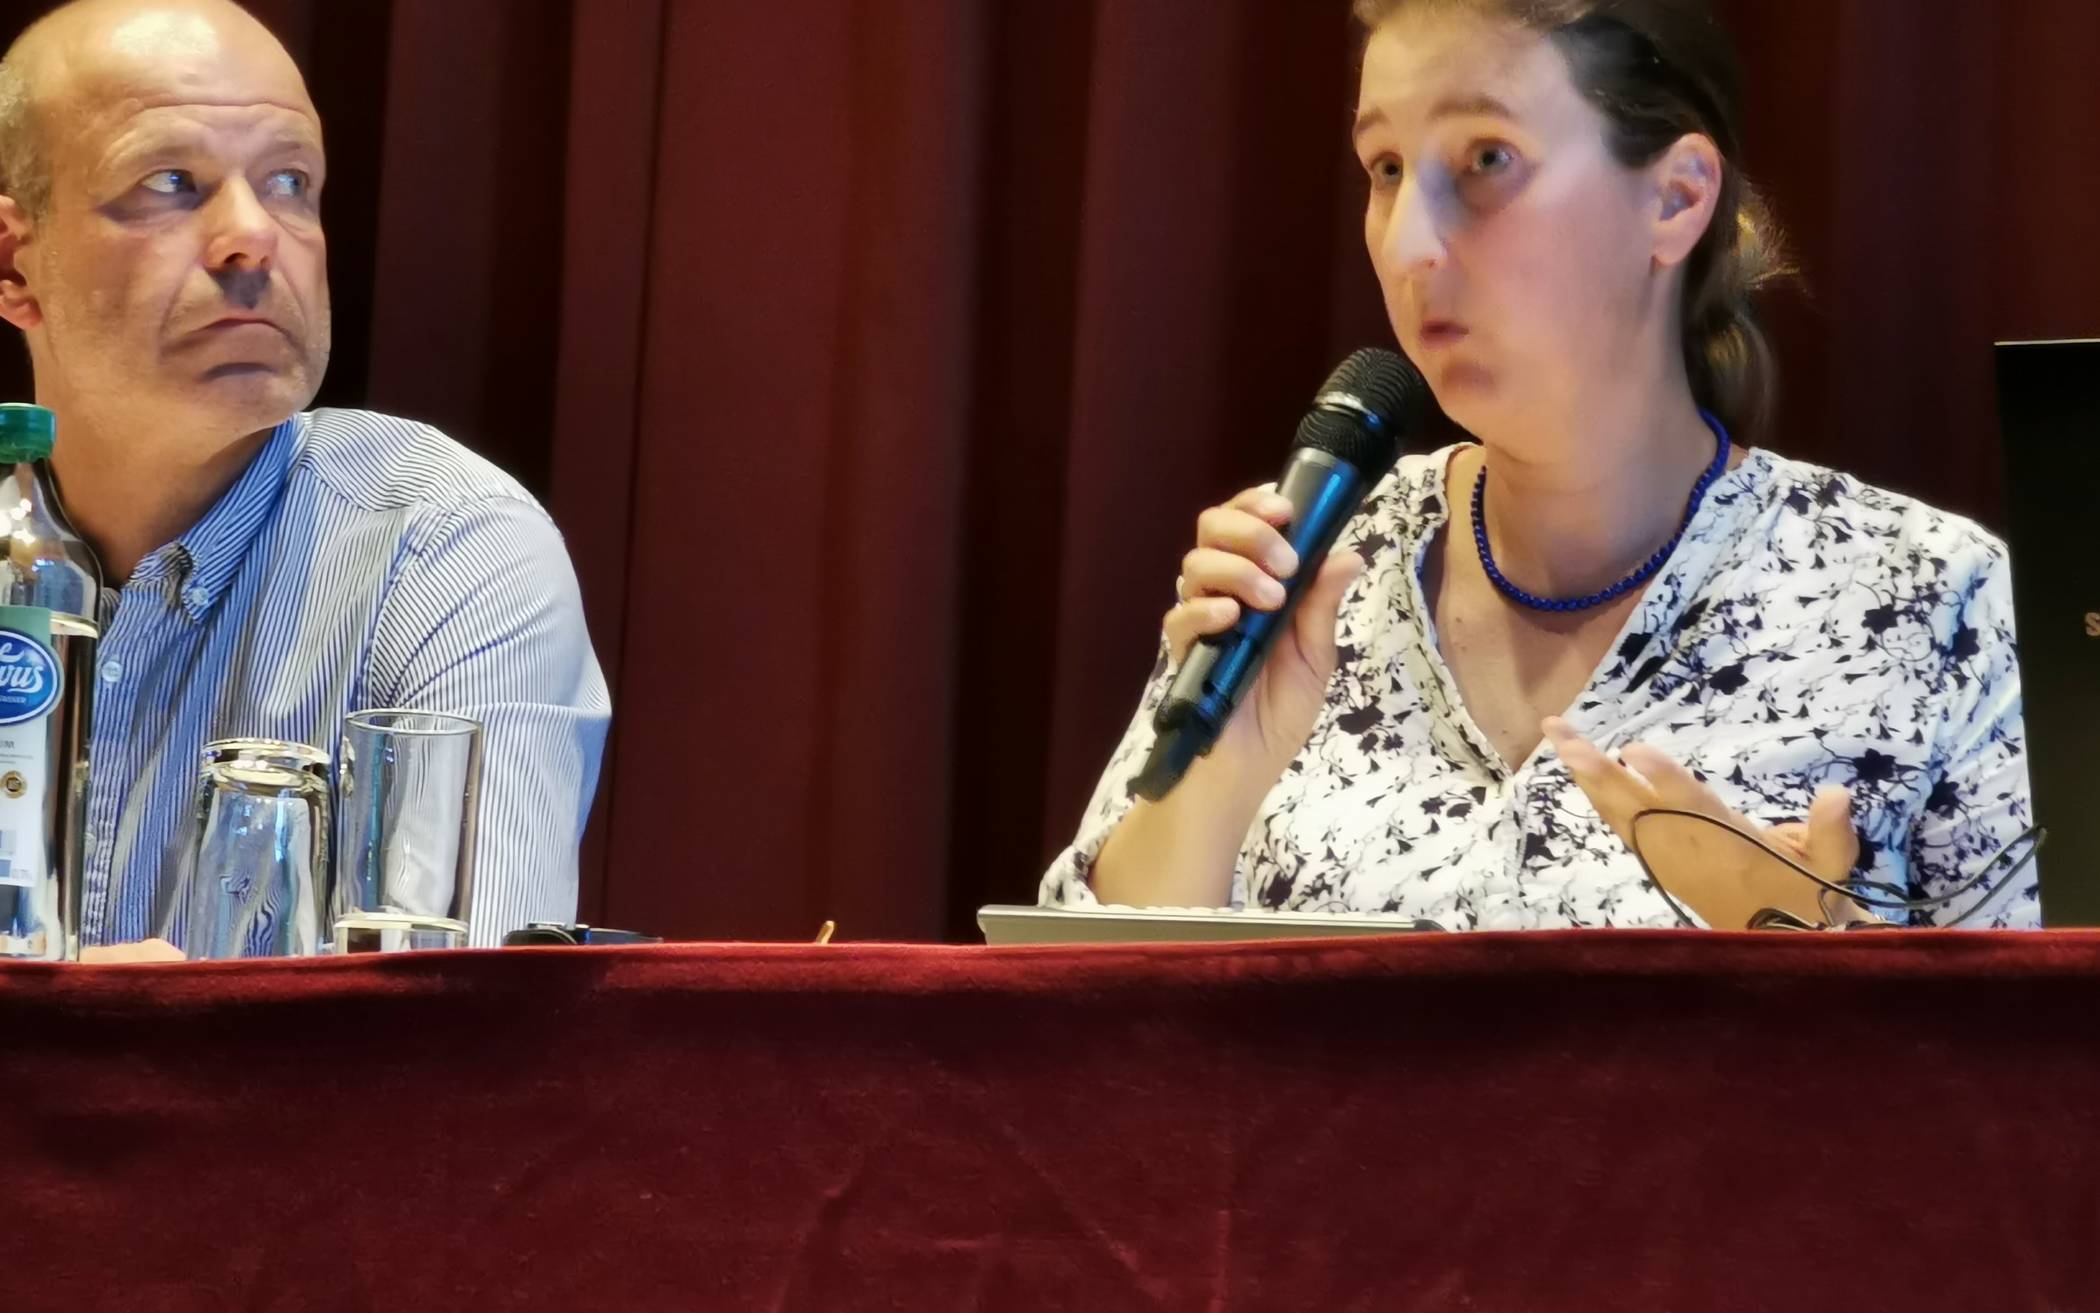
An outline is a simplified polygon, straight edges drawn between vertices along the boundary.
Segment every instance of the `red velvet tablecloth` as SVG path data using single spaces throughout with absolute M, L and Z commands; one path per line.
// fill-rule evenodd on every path
M 1771 936 L 1578 933 L 1153 949 L 701 948 L 530 951 L 166 968 L 0 967 L 0 1309 L 1091 1310 L 2100 1310 L 2100 934 Z

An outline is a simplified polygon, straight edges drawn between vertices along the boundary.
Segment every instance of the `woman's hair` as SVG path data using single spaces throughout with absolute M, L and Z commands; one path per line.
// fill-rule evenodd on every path
M 1733 47 L 1707 0 L 1355 0 L 1355 17 L 1371 32 L 1402 11 L 1427 5 L 1478 12 L 1515 23 L 1552 41 L 1567 60 L 1576 89 L 1608 120 L 1608 146 L 1619 162 L 1634 169 L 1651 163 L 1683 136 L 1702 133 L 1714 142 L 1725 160 L 1724 177 L 1711 227 L 1686 263 L 1683 311 L 1685 360 L 1696 399 L 1747 441 L 1757 441 L 1769 427 L 1777 401 L 1777 361 L 1756 309 L 1759 292 L 1792 274 L 1780 232 L 1760 195 L 1743 175 L 1740 133 L 1740 76 Z

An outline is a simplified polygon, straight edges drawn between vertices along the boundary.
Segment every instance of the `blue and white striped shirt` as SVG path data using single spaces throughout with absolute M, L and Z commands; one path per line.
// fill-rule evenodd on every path
M 611 708 L 586 629 L 577 584 L 562 538 L 548 516 L 516 481 L 430 427 L 365 411 L 321 410 L 284 422 L 238 480 L 192 529 L 142 562 L 121 589 L 104 589 L 93 718 L 82 944 L 127 943 L 150 936 L 164 866 L 193 799 L 202 747 L 213 740 L 253 736 L 312 744 L 334 755 L 343 716 L 356 709 L 394 707 L 461 713 L 485 724 L 484 768 L 470 940 L 484 946 L 529 920 L 575 918 L 578 842 L 594 794 Z

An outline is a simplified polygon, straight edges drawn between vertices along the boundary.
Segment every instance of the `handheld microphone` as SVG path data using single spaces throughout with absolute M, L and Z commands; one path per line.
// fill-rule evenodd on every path
M 1418 369 L 1389 350 L 1364 349 L 1347 358 L 1326 381 L 1301 424 L 1277 487 L 1295 509 L 1285 535 L 1300 561 L 1296 573 L 1284 583 L 1285 599 L 1278 609 L 1264 613 L 1247 607 L 1233 628 L 1193 646 L 1154 717 L 1156 744 L 1133 786 L 1138 796 L 1157 802 L 1173 790 L 1196 759 L 1208 754 L 1258 675 L 1263 662 L 1349 518 L 1397 461 L 1403 442 L 1415 436 L 1432 407 L 1430 391 Z

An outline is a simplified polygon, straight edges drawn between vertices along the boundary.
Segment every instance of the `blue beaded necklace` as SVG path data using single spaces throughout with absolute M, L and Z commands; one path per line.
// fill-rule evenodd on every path
M 1665 564 L 1684 536 L 1710 488 L 1727 470 L 1732 444 L 1727 430 L 1717 417 L 1702 409 L 1701 417 L 1717 437 L 1717 455 L 1693 487 L 1687 507 L 1676 534 L 1633 573 L 1604 589 L 1585 597 L 1570 599 L 1552 599 L 1535 596 L 1508 580 L 1497 567 L 1492 554 L 1485 525 L 1486 469 L 1484 464 L 1473 489 L 1472 506 L 1473 528 L 1480 560 L 1490 580 L 1505 597 L 1530 609 L 1549 613 L 1569 613 L 1593 609 L 1611 602 L 1649 581 Z

